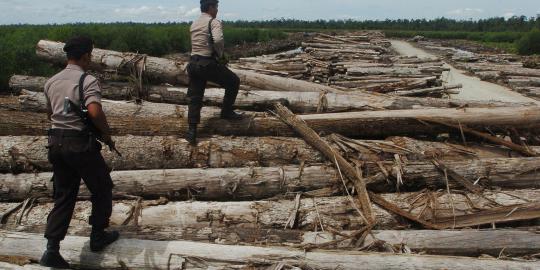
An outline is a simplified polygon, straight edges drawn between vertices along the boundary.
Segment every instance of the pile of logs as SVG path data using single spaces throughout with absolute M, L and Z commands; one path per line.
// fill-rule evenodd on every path
M 383 35 L 378 32 L 364 32 L 343 36 L 316 34 L 307 37 L 302 51 L 240 60 L 232 69 L 241 77 L 242 89 L 236 105 L 247 114 L 245 120 L 234 122 L 218 119 L 223 90 L 207 89 L 200 128 L 201 140 L 197 146 L 190 146 L 182 137 L 186 129 L 187 109 L 185 63 L 134 54 L 94 49 L 92 71 L 112 79 L 103 81 L 103 107 L 110 121 L 116 145 L 124 156 L 120 157 L 106 150 L 102 151 L 114 181 L 112 227 L 120 231 L 123 237 L 102 253 L 91 253 L 87 247 L 90 228 L 87 222 L 91 212 L 90 193 L 82 186 L 68 236 L 62 243 L 62 254 L 74 267 L 88 269 L 455 269 L 539 269 L 540 237 L 537 226 L 540 219 L 540 109 L 530 104 L 474 102 L 424 97 L 452 89 L 418 82 L 432 77 L 435 82 L 442 72 L 440 60 L 410 58 L 393 55 Z M 7 269 L 43 269 L 34 265 L 45 248 L 42 232 L 52 205 L 52 168 L 47 160 L 46 131 L 49 126 L 42 87 L 48 78 L 16 75 L 11 78 L 13 96 L 0 98 L 0 267 Z M 63 63 L 62 43 L 41 40 L 37 46 L 38 57 L 53 63 Z M 319 72 L 313 68 L 317 60 L 321 65 Z
M 522 60 L 517 56 L 509 54 L 498 54 L 476 53 L 450 47 L 441 46 L 440 42 L 432 41 L 424 41 L 417 44 L 451 60 L 455 67 L 467 71 L 483 80 L 492 82 L 507 86 L 512 89 L 525 95 L 535 99 L 540 100 L 540 71 L 532 61 L 527 59 Z
M 439 59 L 423 59 L 397 56 L 390 48 L 390 42 L 377 32 L 361 32 L 336 36 L 319 33 L 311 35 L 302 45 L 301 49 L 283 53 L 241 59 L 232 65 L 238 68 L 256 71 L 267 74 L 311 81 L 331 85 L 336 88 L 349 91 L 359 89 L 366 91 L 385 93 L 399 91 L 401 95 L 407 95 L 410 90 L 436 87 L 441 85 L 440 79 L 442 72 L 446 70 Z M 410 92 L 409 96 L 429 96 L 440 97 L 455 86 L 449 89 L 438 89 L 422 92 Z

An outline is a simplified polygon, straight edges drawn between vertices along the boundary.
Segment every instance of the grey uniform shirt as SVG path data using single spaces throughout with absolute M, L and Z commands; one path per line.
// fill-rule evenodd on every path
M 65 69 L 49 79 L 45 85 L 44 90 L 48 108 L 52 111 L 51 120 L 53 129 L 69 129 L 82 130 L 85 126 L 80 117 L 72 110 L 64 111 L 64 101 L 66 96 L 79 107 L 79 81 L 81 76 L 84 72 L 82 68 L 76 65 L 69 64 Z M 89 75 L 85 78 L 83 90 L 85 105 L 87 106 L 92 103 L 101 103 L 101 88 L 99 82 L 95 77 Z
M 208 24 L 213 17 L 206 13 L 202 13 L 200 17 L 192 23 L 190 30 L 191 36 L 191 40 L 192 48 L 191 55 L 196 55 L 209 57 L 212 56 L 212 49 L 209 43 L 209 37 Z M 224 39 L 222 27 L 222 23 L 218 20 L 214 19 L 211 24 L 211 29 L 214 40 L 214 48 L 219 58 L 223 55 L 224 49 Z

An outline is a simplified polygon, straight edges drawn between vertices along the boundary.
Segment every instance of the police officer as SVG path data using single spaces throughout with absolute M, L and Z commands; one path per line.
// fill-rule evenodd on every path
M 192 48 L 190 62 L 187 68 L 190 80 L 188 92 L 188 97 L 190 101 L 188 108 L 188 121 L 189 127 L 186 138 L 190 144 L 197 145 L 197 126 L 200 121 L 200 112 L 203 105 L 203 98 L 206 85 L 208 81 L 214 82 L 225 88 L 225 92 L 221 114 L 222 119 L 240 120 L 243 116 L 235 112 L 233 108 L 239 88 L 240 82 L 239 78 L 219 59 L 224 59 L 224 40 L 221 22 L 215 19 L 218 12 L 218 0 L 200 0 L 201 16 L 193 22 L 190 29 Z
M 112 210 L 112 190 L 113 184 L 109 173 L 110 171 L 101 154 L 101 145 L 87 127 L 73 106 L 80 106 L 79 85 L 82 85 L 83 94 L 82 99 L 88 110 L 88 116 L 102 135 L 102 139 L 106 144 L 114 146 L 111 137 L 106 117 L 101 107 L 101 90 L 99 82 L 96 78 L 85 73 L 91 61 L 91 53 L 93 49 L 93 40 L 83 37 L 76 37 L 67 41 L 64 50 L 67 55 L 68 63 L 65 69 L 51 78 L 45 85 L 44 91 L 47 102 L 48 116 L 52 123 L 52 127 L 49 131 L 48 144 L 48 157 L 53 166 L 54 206 L 48 217 L 45 238 L 48 240 L 46 250 L 41 259 L 40 264 L 47 267 L 64 268 L 69 268 L 69 264 L 63 259 L 59 252 L 60 242 L 66 235 L 74 209 L 79 190 L 81 177 L 91 193 L 92 210 L 89 222 L 92 226 L 90 241 L 90 247 L 93 252 L 100 251 L 120 237 L 118 231 L 106 232 Z

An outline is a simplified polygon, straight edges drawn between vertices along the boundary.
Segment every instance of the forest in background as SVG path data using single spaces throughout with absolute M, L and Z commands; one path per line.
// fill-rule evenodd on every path
M 335 31 L 346 30 L 383 30 L 390 37 L 406 38 L 421 35 L 431 38 L 450 39 L 463 39 L 496 44 L 522 54 L 540 54 L 540 18 L 529 18 L 522 16 L 508 19 L 500 18 L 493 18 L 475 21 L 461 21 L 443 18 L 431 20 L 383 20 L 379 21 L 333 20 L 301 21 L 303 20 L 279 19 L 264 21 L 225 21 L 226 46 L 233 46 L 245 43 L 261 42 L 287 38 L 287 32 Z M 189 23 L 157 23 L 153 24 L 131 23 L 111 23 L 107 24 L 90 23 L 51 25 L 0 25 L 0 85 L 0 89 L 7 89 L 9 77 L 13 74 L 25 74 L 49 76 L 59 69 L 42 62 L 35 55 L 35 45 L 41 39 L 63 41 L 74 35 L 86 35 L 95 40 L 96 47 L 120 51 L 131 51 L 156 56 L 189 51 L 190 47 L 189 30 Z

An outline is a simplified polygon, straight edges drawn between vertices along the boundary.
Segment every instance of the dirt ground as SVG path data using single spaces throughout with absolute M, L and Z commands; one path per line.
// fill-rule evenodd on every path
M 447 64 L 451 71 L 443 73 L 443 79 L 445 85 L 458 84 L 464 85 L 459 94 L 451 96 L 456 99 L 470 100 L 500 101 L 507 102 L 529 102 L 538 103 L 538 101 L 524 96 L 506 87 L 492 83 L 483 81 L 476 77 L 468 75 L 465 71 L 459 70 Z M 396 40 L 392 40 L 392 48 L 402 55 L 413 56 L 417 56 L 421 58 L 435 58 L 436 56 L 422 49 L 415 47 L 406 41 Z

